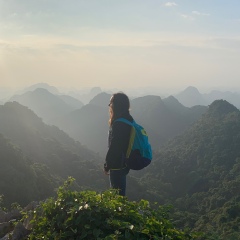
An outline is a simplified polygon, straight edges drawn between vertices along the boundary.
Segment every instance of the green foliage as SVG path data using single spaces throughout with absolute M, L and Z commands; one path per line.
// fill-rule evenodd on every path
M 47 199 L 35 212 L 33 222 L 33 230 L 29 238 L 30 240 L 45 239 L 69 239 L 86 239 L 90 240 L 99 239 L 140 239 L 163 239 L 168 240 L 173 239 L 175 240 L 196 239 L 194 235 L 190 235 L 182 231 L 176 229 L 168 218 L 169 207 L 158 206 L 156 203 L 153 210 L 150 206 L 149 202 L 145 200 L 134 202 L 129 201 L 124 197 L 118 195 L 117 191 L 111 190 L 98 194 L 93 191 L 85 191 L 79 192 L 69 190 L 69 186 L 74 179 L 70 178 L 58 190 L 58 194 L 56 199 L 52 198 Z
M 39 200 L 49 196 L 53 194 L 53 190 L 56 185 L 53 181 L 53 177 L 50 175 L 48 170 L 43 168 L 42 164 L 34 164 L 27 159 L 23 154 L 20 149 L 15 146 L 0 134 L 0 165 L 1 163 L 0 172 L 0 195 L 4 195 L 0 197 L 0 208 L 3 204 L 6 208 L 10 208 L 12 203 L 16 202 L 22 205 L 28 204 L 31 200 Z M 45 185 L 45 178 L 49 179 Z M 13 203 L 13 207 L 17 207 L 17 205 Z
M 15 209 L 22 210 L 22 207 L 16 202 L 15 202 L 11 204 L 11 209 Z

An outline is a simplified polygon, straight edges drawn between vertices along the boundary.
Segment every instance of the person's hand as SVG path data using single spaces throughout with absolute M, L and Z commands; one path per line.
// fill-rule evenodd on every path
M 108 170 L 107 172 L 104 168 L 104 173 L 105 175 L 109 175 L 110 174 Z

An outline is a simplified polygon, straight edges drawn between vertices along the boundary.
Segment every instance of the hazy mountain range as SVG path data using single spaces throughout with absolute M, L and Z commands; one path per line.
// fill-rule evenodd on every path
M 38 88 L 32 91 L 28 91 L 20 95 L 13 96 L 9 101 L 16 101 L 34 111 L 38 116 L 42 118 L 45 123 L 57 126 L 79 142 L 95 152 L 99 153 L 102 157 L 106 154 L 107 148 L 108 126 L 108 105 L 111 94 L 102 92 L 93 97 L 88 103 L 84 105 L 78 100 L 66 95 L 57 95 L 50 92 L 46 89 Z M 135 120 L 144 126 L 147 131 L 154 150 L 157 150 L 164 143 L 168 140 L 184 131 L 189 126 L 193 123 L 206 111 L 207 107 L 201 106 L 196 106 L 189 108 L 184 106 L 173 96 L 163 99 L 159 96 L 149 95 L 142 97 L 138 97 L 131 100 L 131 113 Z
M 221 99 L 226 100 L 230 103 L 239 108 L 240 93 L 238 92 L 212 90 L 211 92 L 207 93 L 201 93 L 195 86 L 190 86 L 185 89 L 176 93 L 167 93 L 169 94 L 164 93 L 164 98 L 171 95 L 175 97 L 182 104 L 187 107 L 191 107 L 197 105 L 202 105 L 206 106 L 211 104 L 215 100 Z M 86 89 L 64 89 L 58 90 L 56 87 L 48 85 L 47 83 L 39 83 L 30 86 L 21 90 L 19 90 L 13 94 L 12 90 L 0 88 L 0 103 L 3 103 L 9 100 L 9 96 L 17 95 L 21 95 L 27 92 L 36 90 L 38 88 L 43 88 L 47 90 L 51 93 L 55 95 L 65 95 L 70 96 L 78 100 L 84 104 L 87 104 L 93 97 L 104 91 L 100 87 L 95 87 Z M 143 89 L 135 89 L 130 91 L 129 97 L 132 99 L 140 96 L 144 96 L 149 95 L 150 91 L 147 88 L 145 95 Z M 118 89 L 112 89 L 103 92 L 111 93 L 121 91 Z M 159 95 L 155 93 L 154 95 Z M 161 94 L 160 95 L 163 98 Z
M 240 109 L 240 94 L 235 92 L 225 91 L 226 92 L 220 91 L 215 91 L 217 90 L 212 91 L 209 93 L 201 94 L 196 87 L 188 87 L 183 91 L 173 96 L 181 103 L 185 106 L 190 107 L 197 105 L 202 105 L 206 106 L 211 104 L 214 100 L 217 100 L 222 99 L 227 101 L 235 106 L 239 109 Z
M 15 95 L 9 99 L 9 103 L 14 101 L 18 102 L 23 105 L 28 107 L 33 110 L 36 114 L 42 118 L 46 123 L 54 125 L 54 124 L 58 118 L 63 116 L 71 112 L 76 109 L 80 109 L 83 105 L 83 103 L 76 99 L 70 96 L 62 95 L 56 95 L 48 91 L 47 89 L 43 88 L 38 88 L 32 91 L 28 91 L 20 95 Z
M 33 91 L 39 88 L 41 88 L 45 89 L 49 92 L 55 95 L 59 95 L 60 93 L 58 89 L 57 88 L 46 83 L 36 83 L 38 84 L 34 84 L 30 86 L 16 92 L 15 95 L 21 95 L 25 93 Z
M 22 105 L 16 102 L 8 102 L 0 107 L 0 189 L 0 195 L 3 194 L 6 201 L 6 205 L 10 206 L 12 202 L 17 202 L 21 204 L 26 204 L 33 200 L 41 200 L 49 196 L 54 194 L 54 189 L 70 176 L 75 177 L 78 190 L 85 189 L 92 189 L 100 191 L 105 190 L 109 187 L 108 177 L 104 175 L 103 170 L 104 159 L 97 154 L 70 137 L 56 126 L 50 126 L 44 123 L 33 111 Z M 134 178 L 130 178 L 131 185 L 137 187 L 129 194 L 136 198 L 137 192 L 141 187 Z
M 103 157 L 106 153 L 107 149 L 108 125 L 108 105 L 111 93 L 102 92 L 100 88 L 94 88 L 86 95 L 89 102 L 85 104 L 72 96 L 60 94 L 57 89 L 46 84 L 38 84 L 25 89 L 23 93 L 10 98 L 9 101 L 16 101 L 23 105 L 28 107 L 36 113 L 45 123 L 57 126 L 79 142 Z M 231 98 L 231 100 L 237 102 L 238 94 L 218 92 L 213 92 L 210 94 L 200 94 L 197 89 L 193 87 L 189 87 L 182 92 L 174 96 L 170 96 L 163 99 L 159 96 L 150 95 L 131 99 L 131 113 L 136 121 L 143 125 L 147 131 L 154 150 L 156 150 L 173 137 L 181 133 L 190 126 L 207 110 L 207 106 L 217 97 Z M 93 95 L 92 99 L 88 99 Z
M 10 156 L 15 155 L 17 159 L 21 155 L 25 162 L 25 165 L 35 166 L 36 163 L 41 164 L 41 169 L 45 167 L 46 171 L 41 170 L 45 175 L 50 174 L 47 178 L 51 183 L 51 185 L 56 186 L 61 180 L 65 179 L 69 176 L 76 178 L 78 184 L 92 188 L 103 188 L 106 184 L 106 179 L 103 178 L 102 168 L 103 160 L 96 154 L 72 139 L 67 134 L 56 127 L 47 125 L 32 111 L 16 102 L 10 102 L 0 107 L 0 133 L 12 143 L 15 147 L 11 147 L 17 151 Z M 3 171 L 9 168 L 9 177 L 12 176 L 9 181 L 18 182 L 19 179 L 27 168 L 22 165 L 23 171 L 13 173 L 16 170 L 7 167 L 9 163 L 6 159 L 4 165 L 2 161 L 4 158 L 8 159 L 5 153 L 3 154 L 1 160 L 1 170 Z M 2 179 L 1 184 L 5 183 L 5 179 Z M 1 154 L 6 150 L 3 148 Z M 20 181 L 22 185 L 24 182 Z M 9 193 L 7 195 L 9 198 Z

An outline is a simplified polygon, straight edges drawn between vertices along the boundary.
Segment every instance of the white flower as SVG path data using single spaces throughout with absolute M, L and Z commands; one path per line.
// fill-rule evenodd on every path
M 131 231 L 134 227 L 134 225 L 130 225 L 129 228 Z

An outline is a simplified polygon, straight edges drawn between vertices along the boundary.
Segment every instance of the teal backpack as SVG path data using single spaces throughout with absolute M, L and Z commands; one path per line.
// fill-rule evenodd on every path
M 150 164 L 152 159 L 152 151 L 150 143 L 149 143 L 147 134 L 144 128 L 135 122 L 135 121 L 131 122 L 124 118 L 120 118 L 115 120 L 116 121 L 124 122 L 125 123 L 131 126 L 132 126 L 130 134 L 130 138 L 128 147 L 126 155 L 126 164 L 130 169 L 135 170 L 140 170 L 144 168 Z

